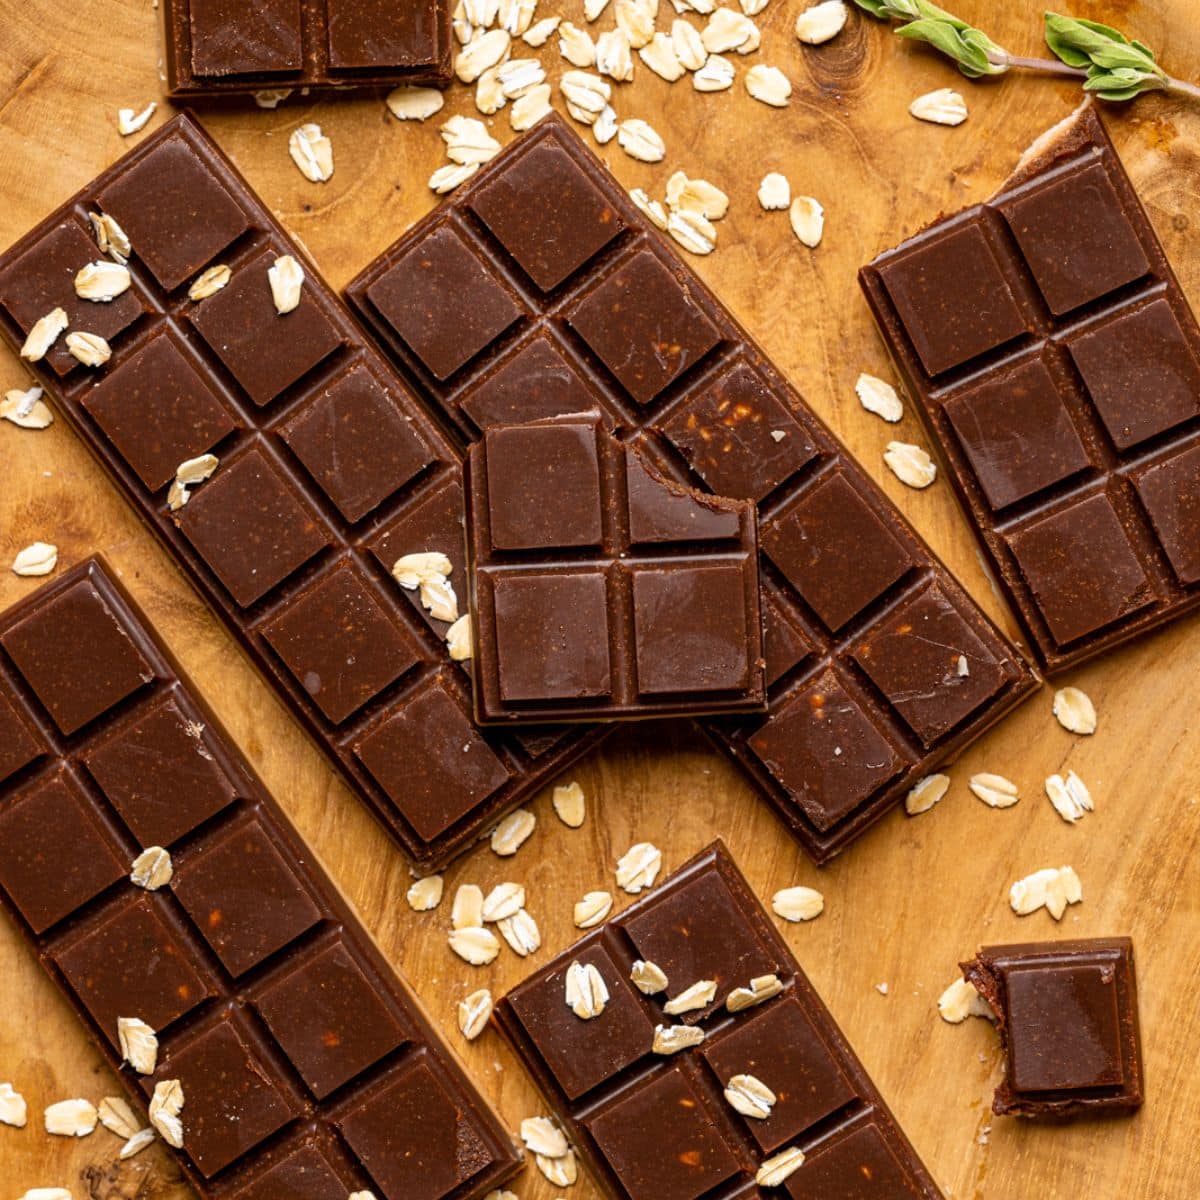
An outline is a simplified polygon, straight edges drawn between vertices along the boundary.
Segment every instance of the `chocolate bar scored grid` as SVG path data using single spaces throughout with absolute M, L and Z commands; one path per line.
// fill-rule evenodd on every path
M 344 1200 L 353 1189 L 370 1188 L 387 1200 L 465 1200 L 482 1195 L 514 1173 L 520 1163 L 509 1138 L 244 758 L 134 604 L 98 558 L 74 567 L 0 616 L 0 902 L 84 1022 L 132 1097 L 145 1104 L 158 1082 L 177 1079 L 183 1088 L 183 1146 L 176 1157 L 201 1196 L 262 1200 L 302 1194 L 308 1200 Z M 138 1017 L 160 1038 L 157 1069 L 145 1077 L 122 1065 L 117 1018 Z M 169 849 L 175 874 L 169 884 L 151 892 L 128 879 L 132 860 L 153 843 Z
M 956 490 L 1044 668 L 1058 673 L 1197 606 L 1200 591 L 1200 329 L 1101 121 L 1089 108 L 1046 162 L 1029 167 L 997 197 L 932 226 L 863 269 L 860 279 L 883 336 L 950 468 Z
M 352 305 L 413 383 L 471 440 L 485 427 L 598 408 L 675 479 L 758 504 L 769 704 L 767 717 L 704 719 L 700 727 L 745 773 L 818 863 L 835 855 L 897 802 L 911 786 L 975 738 L 1038 685 L 1027 665 L 715 297 L 666 245 L 604 168 L 560 118 L 551 116 L 509 148 L 359 275 L 345 292 Z
M 942 1195 L 826 1007 L 762 909 L 719 840 L 622 913 L 572 946 L 506 995 L 496 1007 L 497 1021 L 563 1122 L 602 1190 L 616 1200 L 742 1200 L 786 1193 L 799 1200 L 854 1196 L 860 1200 L 931 1200 Z M 610 995 L 601 1013 L 586 1020 L 565 1004 L 565 979 L 573 962 L 596 970 Z M 751 1074 L 777 1096 L 768 1116 L 760 1119 L 741 1115 L 723 1095 L 732 1077 Z M 705 1031 L 702 1044 L 667 1056 L 652 1053 L 655 1027 L 685 1022 Z M 802 1149 L 806 1159 L 779 1189 L 760 1189 L 754 1176 L 766 1160 L 793 1146 Z M 714 999 L 706 1009 L 672 1017 L 664 1012 L 664 1002 L 704 978 L 717 983 Z M 730 991 L 773 974 L 781 985 L 777 994 L 734 1014 L 724 1007 Z M 636 960 L 654 962 L 669 977 L 667 992 L 644 996 L 629 979 Z
M 422 867 L 438 865 L 469 847 L 504 811 L 527 799 L 605 735 L 601 727 L 480 734 L 473 726 L 467 672 L 448 658 L 443 639 L 447 628 L 389 576 L 402 554 L 441 550 L 455 564 L 451 579 L 466 596 L 459 454 L 362 335 L 334 294 L 309 269 L 298 309 L 281 318 L 272 303 L 266 272 L 277 255 L 299 251 L 199 126 L 183 115 L 164 126 L 0 258 L 0 332 L 18 348 L 35 320 L 60 304 L 76 328 L 109 338 L 113 359 L 95 372 L 81 366 L 59 342 L 35 369 L 59 408 L 248 652 L 257 667 L 403 849 Z M 92 210 L 115 217 L 133 242 L 132 289 L 107 305 L 79 300 L 71 285 L 76 270 L 100 256 L 86 216 Z M 211 450 L 221 463 L 177 514 L 167 508 L 167 486 L 180 462 Z M 194 304 L 185 287 L 214 262 L 233 268 L 228 287 Z

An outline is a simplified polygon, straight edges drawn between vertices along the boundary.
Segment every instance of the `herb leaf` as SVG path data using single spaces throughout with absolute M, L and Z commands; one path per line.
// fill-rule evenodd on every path
M 1076 68 L 1097 67 L 1107 70 L 1129 69 L 1161 75 L 1161 69 L 1156 64 L 1154 52 L 1142 43 L 1129 39 L 1112 27 L 1088 20 L 1068 17 L 1048 12 L 1045 16 L 1045 39 L 1051 50 L 1066 64 Z
M 999 49 L 981 31 L 967 27 L 959 28 L 949 22 L 930 18 L 923 18 L 904 25 L 896 30 L 899 36 L 929 44 L 957 63 L 961 71 L 970 78 L 1003 73 L 1007 69 L 1003 63 L 994 63 L 987 52 Z

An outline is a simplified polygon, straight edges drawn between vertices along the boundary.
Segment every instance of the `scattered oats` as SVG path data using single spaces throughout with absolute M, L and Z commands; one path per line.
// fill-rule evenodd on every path
M 769 1117 L 777 1098 L 774 1092 L 755 1076 L 748 1074 L 740 1074 L 731 1077 L 724 1090 L 725 1099 L 738 1113 L 746 1117 L 760 1120 Z
M 657 0 L 616 0 L 615 15 L 616 26 L 627 38 L 633 49 L 639 49 L 647 45 L 654 37 L 657 6 Z
M 488 964 L 495 960 L 499 952 L 500 943 L 491 931 L 481 926 L 468 926 L 454 929 L 449 936 L 449 943 L 452 950 L 461 958 L 472 965 L 479 966 Z
M 591 963 L 582 964 L 576 961 L 570 964 L 565 977 L 564 996 L 567 1005 L 581 1020 L 589 1020 L 599 1016 L 603 1011 L 610 997 L 607 986 L 597 968 Z
M 862 406 L 866 411 L 878 416 L 890 423 L 900 422 L 904 414 L 903 404 L 896 390 L 892 385 L 881 379 L 866 373 L 860 373 L 855 385 L 855 391 Z
M 961 124 L 967 119 L 968 111 L 965 101 L 961 94 L 949 88 L 943 88 L 921 96 L 914 100 L 909 108 L 910 115 L 920 120 L 947 126 L 956 126 Z
M 78 271 L 73 282 L 77 297 L 91 302 L 108 303 L 126 292 L 131 287 L 131 277 L 127 267 L 115 262 L 100 260 L 86 265 Z
M 701 980 L 692 984 L 678 995 L 664 1004 L 663 1010 L 666 1015 L 676 1015 L 709 1007 L 715 997 L 717 985 L 715 980 Z
M 567 826 L 574 829 L 580 828 L 584 822 L 586 813 L 586 803 L 583 789 L 575 780 L 566 785 L 556 785 L 553 790 L 552 803 L 558 817 Z
M 807 196 L 798 196 L 793 199 L 789 208 L 789 218 L 794 235 L 807 247 L 816 248 L 822 240 L 825 220 L 823 206 L 815 198 Z
M 153 846 L 146 849 L 135 858 L 132 865 L 130 880 L 135 885 L 149 891 L 155 891 L 169 883 L 173 876 L 173 866 L 170 854 L 165 848 Z
M 923 489 L 931 485 L 936 479 L 937 469 L 929 454 L 922 448 L 913 444 L 894 441 L 889 442 L 884 454 L 884 461 L 900 481 L 915 489 Z
M 6 392 L 4 398 L 0 402 L 0 418 L 5 419 L 19 427 L 32 430 L 43 430 L 53 423 L 53 415 L 47 404 L 42 400 L 43 390 L 40 386 L 33 386 L 26 390 L 12 389 Z
M 230 281 L 232 273 L 229 267 L 221 263 L 205 270 L 191 285 L 188 292 L 189 299 L 196 302 L 215 294 L 224 288 Z
M 525 906 L 526 895 L 524 886 L 513 882 L 503 882 L 492 889 L 483 901 L 481 907 L 482 920 L 486 923 L 493 923 L 514 915 Z
M 107 341 L 99 335 L 88 332 L 70 332 L 66 338 L 66 346 L 71 355 L 85 366 L 98 367 L 108 362 L 111 357 L 111 349 Z
M 31 1188 L 21 1195 L 20 1200 L 73 1200 L 72 1194 L 68 1189 L 56 1187 L 49 1187 L 45 1188 Z
M 427 551 L 403 555 L 393 566 L 392 575 L 405 590 L 417 590 L 421 604 L 434 619 L 451 623 L 457 621 L 459 616 L 457 597 L 448 579 L 453 568 L 450 559 L 443 552 Z
M 159 1081 L 156 1085 L 149 1106 L 149 1119 L 152 1125 L 167 1144 L 177 1149 L 183 1147 L 184 1133 L 180 1114 L 184 1105 L 184 1096 L 180 1081 L 171 1079 Z
M 460 45 L 467 45 L 473 40 L 477 33 L 476 29 L 465 17 L 465 9 L 462 0 L 458 0 L 452 16 L 452 30 L 456 39 Z
M 129 136 L 140 131 L 147 125 L 157 108 L 157 103 L 152 101 L 144 109 L 139 112 L 131 108 L 122 108 L 118 109 L 117 124 L 119 133 L 123 136 Z
M 11 568 L 14 574 L 23 577 L 40 577 L 50 574 L 56 567 L 58 559 L 58 550 L 55 545 L 42 542 L 35 542 L 21 550 L 14 559 Z
M 833 39 L 844 27 L 848 18 L 848 9 L 843 0 L 825 0 L 799 13 L 795 25 L 795 33 L 800 42 L 810 45 L 820 45 Z
M 457 1008 L 458 1025 L 463 1036 L 470 1042 L 480 1035 L 490 1020 L 494 1006 L 490 991 L 485 988 L 471 993 L 458 1003 Z
M 479 164 L 474 163 L 466 165 L 448 164 L 437 169 L 433 172 L 428 181 L 428 185 L 436 194 L 443 195 L 451 192 L 474 175 L 479 170 Z
M 617 136 L 619 126 L 615 110 L 610 104 L 606 104 L 599 114 L 595 118 L 591 126 L 593 135 L 599 145 L 606 145 Z
M 880 982 L 875 985 L 875 990 L 881 995 L 886 997 L 889 993 L 890 989 L 888 982 Z
M 992 808 L 1006 808 L 1015 805 L 1020 799 L 1018 786 L 1005 777 L 991 773 L 979 773 L 972 776 L 968 782 L 969 788 L 974 795 Z
M 613 896 L 605 891 L 593 891 L 585 894 L 582 900 L 575 903 L 573 911 L 573 919 L 576 927 L 582 929 L 590 929 L 602 923 L 613 908 Z
M 770 431 L 771 439 L 777 443 L 783 442 L 787 435 L 786 431 L 780 430 L 774 430 Z
M 500 0 L 464 0 L 463 6 L 465 19 L 477 28 L 486 29 L 496 22 L 499 12 Z
M 495 69 L 504 95 L 508 100 L 515 100 L 520 98 L 532 89 L 545 82 L 545 72 L 538 60 L 534 58 L 509 59 Z
M 137 1131 L 129 1137 L 118 1153 L 119 1160 L 127 1160 L 135 1156 L 152 1143 L 155 1137 L 155 1130 L 149 1126 Z
M 697 213 L 711 220 L 720 220 L 728 213 L 729 196 L 719 188 L 703 179 L 690 179 L 682 171 L 676 171 L 667 182 L 666 192 L 668 207 L 676 211 Z
M 735 67 L 728 59 L 716 54 L 710 54 L 704 63 L 693 75 L 693 85 L 696 90 L 702 92 L 715 92 L 728 89 L 732 86 L 735 76 Z
M 725 1008 L 732 1014 L 760 1004 L 780 993 L 783 989 L 783 983 L 775 974 L 753 978 L 748 988 L 742 987 L 733 989 L 726 999 Z
M 658 133 L 646 122 L 638 118 L 623 120 L 618 127 L 618 143 L 629 156 L 639 161 L 650 163 L 661 162 L 665 155 L 665 145 Z
M 602 32 L 596 40 L 596 68 L 601 75 L 606 75 L 618 82 L 629 82 L 633 80 L 634 68 L 629 37 L 620 29 Z
M 585 124 L 592 124 L 603 111 L 611 98 L 611 85 L 600 77 L 585 71 L 569 71 L 564 73 L 560 81 L 560 88 L 571 116 Z
M 675 82 L 685 74 L 685 70 L 678 56 L 672 38 L 666 33 L 660 31 L 654 33 L 651 39 L 638 49 L 638 55 L 649 69 L 668 82 Z
M 960 678 L 967 678 L 970 674 L 970 667 L 969 662 L 965 655 L 961 654 L 957 657 L 956 666 L 956 675 Z
M 291 89 L 262 89 L 254 93 L 253 98 L 256 105 L 259 109 L 273 110 L 277 108 L 279 104 L 289 98 L 292 93 Z
M 637 894 L 654 884 L 662 865 L 662 854 L 652 843 L 636 843 L 618 861 L 616 867 L 616 878 L 619 888 L 631 894 Z
M 535 1155 L 535 1162 L 540 1172 L 554 1185 L 560 1187 L 569 1187 L 574 1185 L 578 1177 L 577 1162 L 573 1151 L 569 1149 L 564 1156 L 557 1158 L 549 1158 L 543 1155 Z
M 708 219 L 699 213 L 686 211 L 672 211 L 667 219 L 667 231 L 676 242 L 692 253 L 698 255 L 706 255 L 712 252 L 716 245 L 717 231 Z
M 744 54 L 749 47 L 757 48 L 757 27 L 745 14 L 728 8 L 716 8 L 700 35 L 703 45 L 710 54 L 719 54 L 733 50 Z
M 142 1128 L 141 1123 L 131 1106 L 122 1097 L 110 1096 L 102 1099 L 97 1109 L 99 1122 L 110 1132 L 124 1140 L 133 1136 Z
M 759 1186 L 771 1188 L 779 1186 L 803 1164 L 805 1157 L 802 1151 L 797 1147 L 790 1147 L 763 1162 L 756 1175 L 756 1181 Z
M 457 888 L 451 911 L 451 922 L 453 930 L 476 927 L 483 925 L 483 892 L 476 884 L 463 884 Z
M 1054 774 L 1046 778 L 1045 785 L 1046 793 L 1057 813 L 1067 822 L 1072 824 L 1082 818 L 1086 813 L 1094 811 L 1094 804 L 1089 790 L 1082 780 L 1073 770 L 1069 770 L 1065 779 L 1059 774 Z
M 101 252 L 108 255 L 118 263 L 124 264 L 132 252 L 130 240 L 118 222 L 111 215 L 89 212 L 88 218 L 92 225 L 98 246 Z
M 279 315 L 285 315 L 295 310 L 300 304 L 302 288 L 305 278 L 304 270 L 296 259 L 290 254 L 275 258 L 273 266 L 268 269 L 268 278 L 275 308 Z
M 37 321 L 31 329 L 24 342 L 20 352 L 20 357 L 28 361 L 40 361 L 54 344 L 62 332 L 66 330 L 69 322 L 66 312 L 60 307 L 52 310 Z
M 1081 883 L 1075 871 L 1069 865 L 1058 869 L 1051 868 L 1043 869 L 1015 882 L 1010 889 L 1010 906 L 1019 915 L 1028 915 L 1044 906 L 1055 920 L 1061 920 L 1068 905 L 1081 902 L 1082 896 Z
M 652 1052 L 663 1056 L 672 1055 L 686 1049 L 694 1047 L 702 1043 L 706 1035 L 703 1029 L 695 1026 L 677 1025 L 668 1026 L 658 1025 L 655 1030 L 652 1046 Z
M 594 66 L 596 61 L 596 47 L 590 33 L 570 22 L 563 22 L 558 26 L 559 38 L 559 49 L 561 56 L 576 68 L 589 68 Z
M 520 847 L 533 833 L 536 823 L 535 815 L 527 810 L 518 808 L 503 819 L 492 832 L 490 842 L 492 850 L 498 855 L 505 857 L 515 854 Z
M 686 70 L 697 71 L 704 67 L 708 56 L 698 30 L 688 22 L 677 17 L 672 24 L 670 35 L 673 49 L 680 63 Z
M 448 119 L 442 127 L 441 134 L 446 144 L 446 154 L 452 162 L 461 165 L 482 164 L 494 157 L 501 149 L 500 143 L 490 135 L 482 122 L 474 118 L 455 115 Z
M 751 97 L 767 105 L 775 107 L 786 107 L 792 91 L 792 86 L 786 75 L 778 68 L 762 64 L 756 64 L 747 71 L 745 78 L 746 89 Z
M 85 1099 L 69 1099 L 49 1105 L 44 1111 L 45 1130 L 52 1135 L 72 1137 L 83 1137 L 91 1134 L 95 1128 L 98 1116 L 95 1106 Z
M 123 1060 L 131 1066 L 137 1074 L 148 1075 L 153 1074 L 157 1063 L 158 1049 L 158 1039 L 155 1030 L 142 1019 L 134 1017 L 119 1017 L 117 1023 L 118 1040 Z
M 743 12 L 748 16 L 752 17 L 758 15 L 766 9 L 769 0 L 740 0 L 740 6 Z
M 500 0 L 497 16 L 499 26 L 514 37 L 523 35 L 528 31 L 537 6 L 537 0 Z
M 770 211 L 786 210 L 790 204 L 790 186 L 786 177 L 778 172 L 771 172 L 764 176 L 761 182 L 757 193 L 759 202 L 763 209 Z
M 409 888 L 406 894 L 407 902 L 414 911 L 420 912 L 429 911 L 437 908 L 443 898 L 444 888 L 443 876 L 435 874 L 418 879 Z
M 177 511 L 188 503 L 190 496 L 189 489 L 205 481 L 212 476 L 219 464 L 219 459 L 213 454 L 206 454 L 187 460 L 180 464 L 168 492 L 167 504 L 170 511 Z
M 659 994 L 665 991 L 669 985 L 668 976 L 655 962 L 640 960 L 634 961 L 630 975 L 630 979 L 642 994 L 649 995 Z
M 531 1153 L 538 1154 L 550 1159 L 565 1157 L 569 1149 L 565 1136 L 551 1118 L 544 1116 L 536 1116 L 522 1119 L 519 1132 L 526 1149 Z
M 509 55 L 511 43 L 511 35 L 503 29 L 491 29 L 475 38 L 460 51 L 455 60 L 455 74 L 464 83 L 474 83 L 485 70 L 498 64 Z
M 908 792 L 905 799 L 905 810 L 910 815 L 918 815 L 928 811 L 941 801 L 946 795 L 951 781 L 949 776 L 944 774 L 932 774 L 922 778 Z
M 549 114 L 553 110 L 550 102 L 552 89 L 550 83 L 543 83 L 532 88 L 513 103 L 510 113 L 510 125 L 515 132 L 522 132 L 532 127 Z
M 584 10 L 585 20 L 589 23 L 595 22 L 608 5 L 609 0 L 584 0 Z
M 1057 690 L 1053 699 L 1053 714 L 1062 727 L 1073 733 L 1086 736 L 1094 733 L 1097 727 L 1097 716 L 1093 703 L 1083 691 L 1074 687 L 1067 687 Z
M 942 1019 L 948 1023 L 955 1024 L 963 1023 L 969 1016 L 992 1018 L 992 1012 L 986 1001 L 979 994 L 974 985 L 963 978 L 955 979 L 943 992 L 937 1002 L 937 1009 Z
M 656 227 L 665 231 L 668 226 L 668 217 L 660 201 L 650 199 L 644 190 L 640 188 L 635 188 L 630 190 L 630 197 L 635 205 L 651 222 Z
M 518 956 L 525 957 L 537 951 L 541 945 L 540 931 L 535 919 L 526 909 L 522 908 L 515 913 L 498 921 L 497 927 L 505 941 Z
M 523 36 L 525 43 L 534 48 L 539 48 L 545 44 L 558 28 L 561 22 L 561 17 L 556 16 L 543 19 L 530 26 Z
M 482 73 L 476 83 L 475 104 L 478 110 L 485 115 L 493 115 L 506 105 L 507 101 L 501 86 L 498 67 L 492 67 Z
M 13 1127 L 21 1128 L 25 1126 L 27 1121 L 27 1105 L 23 1096 L 14 1090 L 9 1082 L 0 1083 L 0 1123 Z
M 772 907 L 777 916 L 791 923 L 808 921 L 817 918 L 824 910 L 824 897 L 819 891 L 806 886 L 793 886 L 776 892 L 772 899 Z
M 323 134 L 320 125 L 308 122 L 293 131 L 289 139 L 289 152 L 292 159 L 305 178 L 312 182 L 327 182 L 334 172 L 332 145 L 330 139 Z
M 446 641 L 449 657 L 454 661 L 466 661 L 471 658 L 473 652 L 471 619 L 469 614 L 465 613 L 452 623 L 446 632 Z

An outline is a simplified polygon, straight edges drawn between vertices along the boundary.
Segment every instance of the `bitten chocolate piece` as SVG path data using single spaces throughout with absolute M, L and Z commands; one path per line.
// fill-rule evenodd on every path
M 633 905 L 566 951 L 506 995 L 495 1008 L 498 1024 L 530 1070 L 601 1190 L 615 1200 L 682 1200 L 786 1194 L 800 1200 L 930 1200 L 942 1195 L 834 1021 L 754 896 L 722 843 L 718 841 Z M 576 965 L 598 974 L 609 996 L 601 1012 L 580 1018 L 566 1002 L 566 976 Z M 765 1162 L 792 1148 L 802 1151 L 803 1163 L 775 1190 L 759 1190 L 754 1179 Z M 685 1023 L 704 1034 L 698 1045 L 671 1054 L 653 1052 L 656 1027 Z M 675 1017 L 664 1012 L 667 1002 L 703 979 L 716 984 L 711 1004 Z M 739 1077 L 749 1077 L 772 1097 L 764 1115 L 744 1115 L 726 1093 L 747 1086 Z M 632 983 L 629 972 L 638 960 L 657 965 L 669 978 L 665 991 L 646 996 Z M 753 980 L 761 992 L 758 1002 L 744 1003 Z
M 863 269 L 860 279 L 884 339 L 944 456 L 977 535 L 1044 668 L 1059 673 L 1198 606 L 1200 595 L 1200 329 L 1095 109 L 1089 106 L 1045 138 L 996 198 L 931 226 Z
M 97 558 L 65 572 L 0 617 L 0 743 L 21 751 L 0 756 L 0 903 L 63 992 L 136 1102 L 145 1105 L 159 1082 L 176 1079 L 183 1089 L 181 1168 L 200 1196 L 257 1200 L 344 1200 L 353 1191 L 370 1190 L 381 1200 L 465 1200 L 485 1195 L 513 1174 L 520 1163 L 510 1139 L 429 1025 L 420 1008 L 127 593 Z M 155 1030 L 159 1045 L 154 1073 L 141 1076 L 122 1063 L 118 1019 L 138 1018 Z M 169 885 L 150 892 L 129 879 L 132 861 L 151 844 L 167 849 L 175 871 Z M 87 723 L 64 722 L 62 703 L 73 691 L 86 698 Z
M 254 93 L 261 90 L 331 91 L 362 87 L 428 84 L 445 87 L 452 78 L 451 0 L 241 0 L 162 0 L 168 96 L 189 99 Z
M 595 409 L 666 476 L 715 495 L 756 502 L 759 516 L 761 604 L 765 620 L 767 714 L 703 719 L 703 729 L 738 765 L 818 863 L 837 854 L 900 800 L 917 781 L 957 753 L 1037 687 L 1031 670 L 730 314 L 649 224 L 603 166 L 564 122 L 551 115 L 505 150 L 365 270 L 346 290 L 350 302 L 414 385 L 472 442 L 493 428 Z M 589 604 L 580 583 L 570 603 Z M 594 537 L 590 529 L 570 532 L 575 539 Z
M 450 662 L 444 640 L 448 626 L 391 577 L 392 566 L 405 554 L 440 551 L 454 564 L 450 579 L 465 612 L 467 584 L 459 455 L 408 388 L 369 346 L 337 298 L 308 267 L 298 309 L 282 317 L 275 309 L 267 273 L 278 255 L 302 253 L 196 124 L 181 116 L 158 131 L 0 258 L 0 333 L 18 347 L 37 318 L 62 303 L 77 329 L 106 320 L 113 358 L 93 370 L 56 351 L 34 367 L 63 413 L 338 769 L 409 855 L 427 869 L 468 848 L 489 824 L 546 784 L 604 735 L 600 729 L 479 734 L 472 726 L 468 665 Z M 90 211 L 113 217 L 130 238 L 132 287 L 113 304 L 134 298 L 132 324 L 109 321 L 111 305 L 78 301 L 72 283 L 76 271 L 101 256 L 87 218 Z M 64 733 L 72 734 L 95 716 L 98 678 L 87 657 L 108 652 L 100 636 L 83 638 L 64 678 L 42 680 L 43 699 Z M 168 505 L 169 487 L 181 462 L 208 452 L 219 458 L 217 469 L 176 511 Z M 145 808 L 134 778 L 113 782 L 132 816 L 148 829 L 171 828 L 171 810 Z M 231 268 L 227 286 L 197 301 L 188 298 L 189 284 L 216 264 Z M 108 668 L 127 691 L 139 686 L 143 670 L 132 648 Z M 46 643 L 32 631 L 12 655 L 43 655 Z
M 754 506 L 685 489 L 661 476 L 638 450 L 621 445 L 596 414 L 491 428 L 471 449 L 467 466 L 469 575 L 476 642 L 474 665 L 476 716 L 481 723 L 628 718 L 762 709 L 765 703 Z
M 1006 1057 L 1006 1076 L 994 1094 L 993 1109 L 997 1114 L 1036 1117 L 1095 1115 L 1108 1111 L 1134 1111 L 1144 1100 L 1143 1068 L 1133 946 L 1127 937 L 984 947 L 973 961 L 962 964 L 963 977 L 973 984 L 992 1009 Z

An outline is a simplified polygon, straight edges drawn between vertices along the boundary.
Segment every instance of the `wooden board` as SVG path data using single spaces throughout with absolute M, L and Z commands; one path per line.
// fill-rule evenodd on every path
M 637 839 L 661 845 L 669 869 L 721 834 L 763 898 L 793 882 L 819 886 L 828 904 L 819 921 L 783 931 L 949 1197 L 1015 1200 L 1060 1198 L 1178 1200 L 1196 1195 L 1200 1033 L 1200 751 L 1196 727 L 1200 626 L 1194 618 L 1077 674 L 1101 713 L 1096 737 L 1075 740 L 1053 722 L 1046 691 L 961 759 L 947 800 L 921 819 L 895 814 L 827 870 L 816 872 L 737 775 L 682 723 L 623 731 L 575 772 L 591 803 L 585 829 L 569 832 L 539 799 L 537 832 L 515 859 L 502 861 L 482 847 L 448 874 L 446 885 L 521 880 L 545 937 L 538 963 L 572 941 L 571 901 L 589 888 L 613 888 L 613 861 Z M 803 52 L 790 32 L 800 0 L 773 0 L 762 15 L 763 61 L 782 66 L 797 85 L 789 109 L 770 111 L 736 91 L 706 97 L 646 72 L 617 96 L 620 114 L 647 117 L 667 141 L 667 160 L 654 168 L 631 161 L 612 143 L 604 154 L 623 183 L 659 194 L 675 168 L 711 179 L 733 198 L 716 253 L 696 266 L 992 612 L 1003 619 L 945 481 L 920 494 L 906 490 L 881 465 L 888 439 L 922 440 L 913 415 L 897 431 L 860 411 L 852 389 L 859 370 L 889 371 L 854 277 L 857 266 L 938 214 L 986 197 L 1006 175 L 1022 147 L 1076 104 L 1072 86 L 1018 77 L 976 85 L 859 17 L 823 51 Z M 61 422 L 39 434 L 0 423 L 0 564 L 37 537 L 58 543 L 65 566 L 96 550 L 106 553 L 374 932 L 512 1126 L 543 1106 L 494 1033 L 465 1048 L 454 1024 L 453 1003 L 484 983 L 500 995 L 530 968 L 506 951 L 492 969 L 474 970 L 452 957 L 444 941 L 449 909 L 417 916 L 405 904 L 408 870 L 363 809 L 348 795 Z M 994 1035 L 983 1021 L 952 1029 L 937 1018 L 934 1000 L 979 941 L 1132 933 L 1138 953 L 1149 1101 L 1138 1118 L 1046 1129 L 990 1117 L 988 1103 L 1001 1066 Z M 159 97 L 159 44 L 153 0 L 0 0 L 0 244 L 8 244 L 123 152 L 114 111 Z M 298 97 L 276 111 L 228 111 L 204 117 L 219 141 L 338 287 L 435 202 L 424 181 L 443 156 L 436 127 L 397 124 L 377 98 L 308 103 Z M 7 925 L 0 925 L 0 1075 L 28 1096 L 33 1120 L 25 1131 L 0 1127 L 0 1194 L 7 1199 L 35 1186 L 69 1186 L 78 1200 L 188 1195 L 157 1148 L 110 1173 L 118 1142 L 103 1130 L 77 1143 L 47 1136 L 40 1108 L 70 1095 L 98 1099 L 115 1087 L 68 1010 Z M 1191 251 L 1200 214 L 1200 108 L 1151 97 L 1112 118 L 1117 143 L 1194 302 L 1200 302 L 1200 259 Z M 1200 80 L 1200 33 L 1193 0 L 1078 0 L 1079 14 L 1114 21 L 1163 51 L 1173 72 Z M 1058 927 L 1044 912 L 1019 920 L 1005 899 L 1014 878 L 1063 862 L 1079 870 L 1085 898 Z M 793 239 L 783 213 L 763 214 L 753 193 L 766 170 L 780 170 L 827 206 L 826 240 L 814 254 Z M 955 7 L 1016 52 L 1040 51 L 1040 3 L 960 0 Z M 333 139 L 337 174 L 325 187 L 304 182 L 287 157 L 287 134 L 305 120 L 318 120 Z M 1044 776 L 1073 767 L 1092 787 L 1098 810 L 1074 828 L 1062 823 L 1041 793 Z M 954 131 L 917 123 L 905 111 L 915 95 L 945 85 L 963 88 L 971 120 Z M 1008 774 L 1025 796 L 1012 810 L 990 811 L 967 793 L 965 779 L 980 769 Z M 514 1187 L 522 1200 L 550 1200 L 560 1192 L 530 1173 Z M 0 569 L 0 604 L 7 605 L 36 585 Z M 23 371 L 7 351 L 0 356 L 0 389 L 24 383 Z M 541 10 L 580 17 L 581 0 L 542 0 Z M 473 112 L 468 89 L 457 87 L 446 111 Z M 597 1192 L 582 1179 L 569 1200 L 592 1200 Z M 502 141 L 511 136 L 504 112 L 491 122 Z

